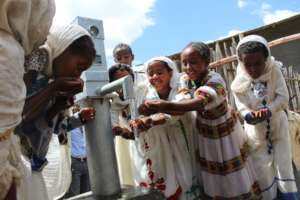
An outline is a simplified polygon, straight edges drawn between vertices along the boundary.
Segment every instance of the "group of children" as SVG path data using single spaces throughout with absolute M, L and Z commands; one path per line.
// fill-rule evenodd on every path
M 115 140 L 129 140 L 124 143 L 116 142 L 117 156 L 122 183 L 133 184 L 148 188 L 155 188 L 162 191 L 167 199 L 276 199 L 298 199 L 296 184 L 293 172 L 287 116 L 285 112 L 288 102 L 288 94 L 286 84 L 280 69 L 282 64 L 272 57 L 267 41 L 260 36 L 252 35 L 242 39 L 237 47 L 238 59 L 238 66 L 236 76 L 231 86 L 239 114 L 228 104 L 225 83 L 221 75 L 209 69 L 210 58 L 210 49 L 206 44 L 199 42 L 194 42 L 187 45 L 181 53 L 181 61 L 184 72 L 180 74 L 175 63 L 167 57 L 160 57 L 152 58 L 144 64 L 145 77 L 138 81 L 137 76 L 143 76 L 133 72 L 131 66 L 134 56 L 130 47 L 124 44 L 118 45 L 114 50 L 114 56 L 117 63 L 109 69 L 110 82 L 125 76 L 131 75 L 135 81 L 136 102 L 140 116 L 136 119 L 130 120 L 129 103 L 124 100 L 120 91 L 119 98 L 112 99 L 112 106 L 114 119 L 113 132 L 120 137 Z M 137 129 L 139 133 L 136 139 L 132 129 Z M 242 116 L 244 122 L 242 126 L 238 115 Z
M 237 108 L 244 121 L 243 127 L 236 113 L 228 103 L 225 82 L 219 74 L 209 69 L 210 57 L 210 48 L 202 42 L 189 43 L 181 52 L 181 61 L 184 72 L 180 74 L 175 63 L 167 57 L 152 58 L 144 64 L 145 74 L 135 73 L 132 69 L 133 53 L 129 45 L 121 44 L 114 49 L 113 55 L 117 64 L 109 69 L 110 82 L 128 75 L 133 77 L 139 114 L 138 118 L 132 120 L 128 101 L 124 100 L 122 91 L 118 91 L 112 101 L 113 133 L 118 136 L 115 143 L 120 175 L 122 183 L 161 190 L 168 200 L 187 199 L 298 199 L 296 184 L 293 172 L 286 111 L 289 98 L 285 82 L 280 70 L 281 64 L 274 59 L 264 38 L 252 35 L 242 39 L 237 48 L 239 63 L 235 79 L 231 86 Z M 0 80 L 0 199 L 36 199 L 31 196 L 42 191 L 35 177 L 47 163 L 46 157 L 52 133 L 60 133 L 82 125 L 96 116 L 92 108 L 87 112 L 79 112 L 77 116 L 67 117 L 64 112 L 74 104 L 74 95 L 83 91 L 83 82 L 80 78 L 81 73 L 90 67 L 95 57 L 95 48 L 90 34 L 80 26 L 71 25 L 53 29 L 48 33 L 55 11 L 54 0 L 31 0 L 19 2 L 4 0 L 0 6 L 2 11 L 0 18 L 0 65 L 1 69 Z M 12 9 L 18 11 L 19 15 L 10 12 Z M 19 138 L 21 138 L 22 154 L 20 151 Z M 133 130 L 139 131 L 137 136 L 133 135 Z M 28 165 L 25 169 L 24 163 Z

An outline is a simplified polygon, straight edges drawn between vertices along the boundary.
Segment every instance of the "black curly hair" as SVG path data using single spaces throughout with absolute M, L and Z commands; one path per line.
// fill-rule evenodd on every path
M 183 50 L 183 51 L 189 48 L 192 48 L 196 50 L 199 54 L 202 59 L 205 60 L 205 61 L 207 65 L 209 64 L 211 59 L 211 55 L 209 47 L 205 43 L 201 42 L 192 42 L 188 44 Z
M 113 65 L 109 68 L 108 72 L 109 74 L 109 82 L 111 82 L 115 80 L 114 77 L 115 73 L 118 71 L 127 71 L 132 77 L 134 81 L 134 75 L 133 71 L 129 65 L 125 64 L 118 63 Z
M 264 56 L 266 59 L 269 55 L 269 52 L 265 45 L 259 42 L 254 41 L 250 41 L 243 44 L 242 43 L 238 49 L 238 56 L 241 61 L 241 59 L 243 54 L 249 54 L 259 52 L 261 52 Z

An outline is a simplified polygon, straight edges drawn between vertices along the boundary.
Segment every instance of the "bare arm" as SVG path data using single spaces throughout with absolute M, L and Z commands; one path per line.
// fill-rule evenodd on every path
M 23 111 L 23 122 L 27 122 L 35 118 L 41 114 L 50 101 L 55 96 L 62 95 L 56 98 L 60 98 L 54 105 L 47 113 L 48 117 L 46 118 L 51 119 L 59 112 L 70 106 L 70 101 L 73 96 L 78 93 L 82 91 L 83 87 L 83 82 L 81 79 L 69 78 L 60 78 L 51 83 L 46 87 L 42 90 L 36 94 L 26 99 L 25 104 Z
M 197 111 L 203 110 L 204 106 L 204 104 L 203 99 L 198 98 L 194 98 L 194 99 L 187 100 L 183 100 L 179 102 L 173 102 L 161 100 L 149 100 L 145 101 L 145 106 L 150 109 L 159 112 L 167 113 L 168 114 L 172 114 L 180 112 Z
M 23 121 L 26 122 L 30 121 L 35 118 L 43 111 L 45 107 L 53 97 L 54 91 L 55 91 L 54 84 L 49 84 L 46 88 L 35 95 L 26 99 L 23 111 Z

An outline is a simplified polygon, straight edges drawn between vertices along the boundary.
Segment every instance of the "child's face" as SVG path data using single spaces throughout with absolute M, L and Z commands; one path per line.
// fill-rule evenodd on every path
M 261 52 L 256 52 L 254 53 L 250 53 L 244 54 L 241 56 L 241 60 L 243 63 L 248 74 L 254 79 L 259 78 L 262 74 L 265 68 L 265 65 L 266 59 L 263 53 Z
M 189 47 L 182 52 L 181 57 L 181 61 L 184 69 L 191 80 L 201 80 L 201 78 L 207 71 L 207 65 L 206 61 L 201 58 L 198 51 L 191 47 Z
M 148 69 L 147 74 L 148 72 L 148 78 L 151 85 L 156 89 L 159 94 L 160 91 L 164 91 L 166 88 L 170 88 L 170 82 L 172 75 L 172 71 L 169 71 L 165 64 L 159 61 L 155 61 L 151 63 L 150 62 Z
M 131 53 L 131 52 L 126 49 L 121 49 L 116 52 L 115 62 L 123 64 L 126 64 L 131 66 L 134 59 L 134 57 Z
M 118 70 L 114 73 L 113 78 L 113 80 L 117 80 L 128 75 L 130 75 L 130 73 L 128 71 L 124 70 Z M 123 91 L 124 90 L 120 89 L 116 91 L 119 95 L 121 98 L 122 100 L 123 98 Z
M 92 62 L 93 61 L 83 56 L 75 54 L 72 54 L 70 50 L 67 49 L 53 61 L 53 66 L 54 74 L 56 78 L 63 77 L 79 78 L 81 76 L 82 72 L 86 70 L 91 66 Z
M 117 80 L 130 74 L 129 73 L 129 72 L 125 70 L 119 70 L 115 72 L 113 76 L 113 79 L 116 80 Z

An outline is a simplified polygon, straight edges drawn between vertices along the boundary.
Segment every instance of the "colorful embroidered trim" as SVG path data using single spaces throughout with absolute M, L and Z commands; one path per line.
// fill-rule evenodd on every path
M 211 126 L 206 124 L 203 124 L 198 118 L 197 123 L 198 133 L 202 135 L 204 137 L 212 139 L 219 139 L 226 136 L 230 135 L 231 133 L 234 129 L 234 127 L 237 121 L 237 117 L 235 113 L 233 112 L 232 111 L 232 116 L 229 118 L 223 123 L 219 124 L 215 126 Z
M 5 131 L 5 132 L 0 134 L 0 142 L 4 141 L 10 138 L 11 134 L 12 134 L 14 129 L 12 128 Z
M 206 85 L 209 87 L 213 88 L 219 96 L 224 96 L 225 98 L 226 94 L 225 87 L 220 83 L 216 82 L 208 82 Z
M 246 142 L 240 150 L 240 155 L 230 160 L 222 162 L 209 161 L 204 158 L 199 158 L 201 169 L 206 171 L 212 174 L 223 175 L 223 176 L 239 170 L 243 168 L 249 154 L 249 146 Z
M 206 200 L 257 200 L 262 199 L 261 193 L 262 193 L 260 188 L 258 182 L 254 182 L 254 183 L 251 188 L 251 190 L 247 193 L 238 196 L 232 197 L 225 197 L 219 196 L 211 197 L 204 193 L 202 198 Z

